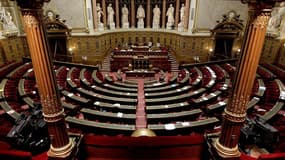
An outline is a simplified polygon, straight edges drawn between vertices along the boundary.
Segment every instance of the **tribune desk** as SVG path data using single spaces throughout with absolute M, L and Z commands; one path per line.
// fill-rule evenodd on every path
M 154 77 L 155 75 L 155 71 L 141 70 L 133 70 L 131 71 L 126 71 L 125 73 L 127 78 L 130 77 Z
M 136 48 L 122 49 L 114 49 L 111 55 L 110 64 L 111 71 L 116 71 L 125 67 L 132 65 L 132 69 L 145 69 L 149 68 L 149 65 L 153 65 L 151 66 L 157 68 L 164 70 L 170 70 L 171 62 L 169 59 L 168 55 L 168 51 L 165 49 L 154 49 L 146 47 L 140 46 Z

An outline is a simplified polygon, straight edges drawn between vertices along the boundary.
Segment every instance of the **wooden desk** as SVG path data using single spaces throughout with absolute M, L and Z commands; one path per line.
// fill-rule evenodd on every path
M 132 71 L 126 71 L 125 73 L 127 78 L 128 77 L 153 77 L 155 76 L 155 72 L 154 71 L 140 70 L 136 70 Z

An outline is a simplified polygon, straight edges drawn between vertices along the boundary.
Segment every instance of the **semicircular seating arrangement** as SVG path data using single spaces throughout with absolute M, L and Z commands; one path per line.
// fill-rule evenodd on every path
M 222 113 L 225 107 L 229 102 L 229 95 L 235 70 L 235 65 L 225 62 L 217 64 L 216 63 L 187 66 L 181 68 L 178 72 L 168 73 L 162 72 L 156 75 L 156 79 L 143 81 L 129 80 L 125 78 L 124 73 L 120 73 L 121 78 L 118 78 L 118 73 L 111 73 L 101 72 L 97 67 L 93 67 L 80 65 L 71 65 L 57 63 L 54 67 L 56 79 L 61 97 L 61 101 L 65 111 L 66 121 L 70 130 L 85 133 L 93 133 L 99 135 L 122 135 L 129 136 L 135 129 L 143 126 L 152 130 L 158 135 L 164 136 L 175 135 L 189 135 L 194 133 L 217 132 L 222 120 Z M 0 96 L 1 114 L 6 116 L 11 123 L 18 118 L 20 114 L 34 107 L 35 104 L 40 102 L 40 98 L 38 92 L 35 78 L 31 63 L 15 62 L 3 65 L 0 69 L 0 74 L 2 75 L 0 87 Z M 284 111 L 285 89 L 282 77 L 275 76 L 274 73 L 281 72 L 280 68 L 270 65 L 263 65 L 264 67 L 259 66 L 258 72 L 248 105 L 248 117 L 261 119 L 273 125 L 278 124 Z M 140 110 L 141 104 L 144 104 L 144 110 Z M 269 69 L 275 68 L 272 72 Z

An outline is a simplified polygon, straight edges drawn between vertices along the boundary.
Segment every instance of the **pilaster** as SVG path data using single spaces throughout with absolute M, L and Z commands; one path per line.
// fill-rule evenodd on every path
M 102 0 L 102 5 L 101 3 L 103 14 L 103 18 L 102 16 L 103 20 L 104 27 L 106 30 L 107 26 L 107 15 L 106 8 L 106 4 L 105 0 Z
M 163 0 L 162 3 L 162 21 L 161 28 L 163 28 L 164 30 L 166 23 L 166 0 Z
M 146 22 L 146 26 L 147 28 L 151 28 L 151 17 L 150 19 L 151 11 L 151 4 L 150 0 L 147 0 L 147 9 L 146 16 L 147 14 Z
M 131 0 L 131 28 L 135 28 L 135 19 L 136 17 L 135 14 L 136 16 L 135 11 L 135 0 Z
M 180 10 L 180 0 L 176 0 L 176 4 L 175 7 L 176 5 L 175 10 L 175 25 L 174 23 L 175 29 L 177 29 L 180 18 L 179 14 Z
M 115 0 L 115 9 L 116 23 L 116 27 L 117 29 L 120 28 L 120 18 L 119 13 L 121 9 L 119 7 L 119 0 Z
M 98 29 L 98 25 L 97 20 L 98 22 L 97 17 L 97 6 L 96 8 L 97 3 L 96 0 L 92 0 L 92 5 L 93 3 L 92 7 L 93 11 L 93 21 L 94 29 L 97 30 Z
M 184 31 L 188 31 L 189 16 L 190 15 L 189 12 L 190 4 L 189 0 L 185 0 L 185 18 L 184 27 Z

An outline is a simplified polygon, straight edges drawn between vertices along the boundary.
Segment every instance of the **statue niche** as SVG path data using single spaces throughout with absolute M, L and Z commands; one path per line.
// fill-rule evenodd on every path
M 67 40 L 69 36 L 70 38 L 71 29 L 66 25 L 65 24 L 65 20 L 62 20 L 58 14 L 55 14 L 55 12 L 51 10 L 47 10 L 45 13 L 45 17 L 44 18 L 47 31 L 47 35 L 48 43 L 50 51 L 50 56 L 53 57 L 54 60 L 63 61 L 72 61 L 71 55 L 68 54 L 67 47 Z
M 211 36 L 214 41 L 213 44 L 212 53 L 210 53 L 211 59 L 215 60 L 220 59 L 225 59 L 237 57 L 240 51 L 241 41 L 243 33 L 244 26 L 242 22 L 244 22 L 238 18 L 240 18 L 240 14 L 238 16 L 234 10 L 230 11 L 226 14 L 224 14 L 221 20 L 217 20 L 217 25 L 211 31 Z

